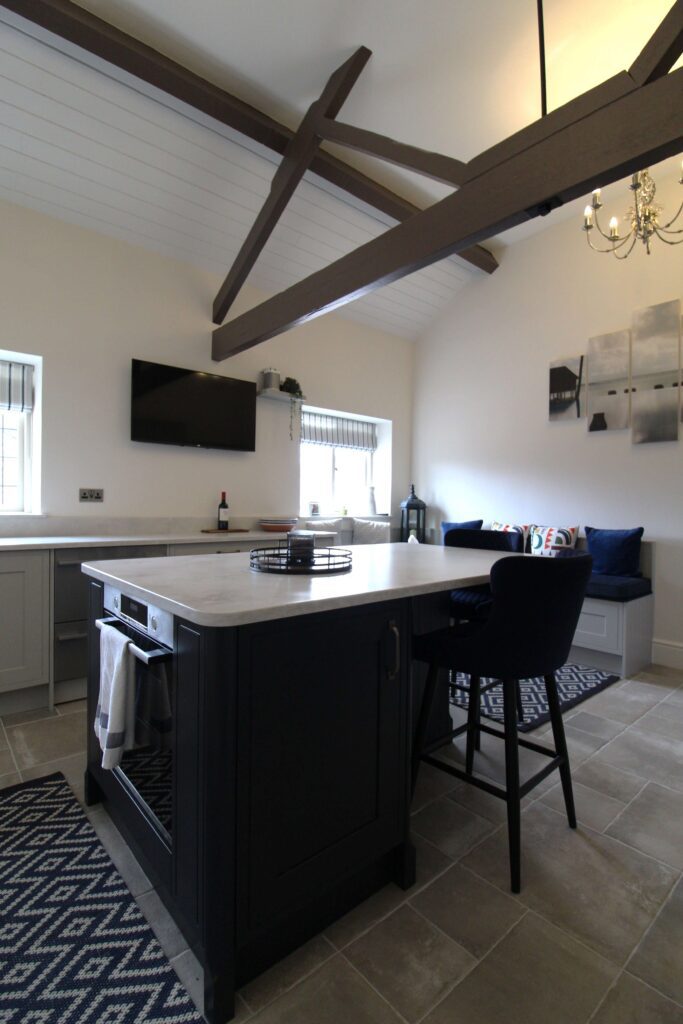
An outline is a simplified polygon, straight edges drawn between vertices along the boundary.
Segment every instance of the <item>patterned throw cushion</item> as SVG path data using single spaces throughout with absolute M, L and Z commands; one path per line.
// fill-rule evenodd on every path
M 529 532 L 529 524 L 522 525 L 512 524 L 493 521 L 489 529 L 493 530 L 507 532 L 515 532 L 521 534 L 524 539 L 524 545 L 526 550 L 526 543 Z
M 531 525 L 529 529 L 530 533 L 530 546 L 531 554 L 541 556 L 554 557 L 561 551 L 575 547 L 578 536 L 578 527 L 562 528 Z

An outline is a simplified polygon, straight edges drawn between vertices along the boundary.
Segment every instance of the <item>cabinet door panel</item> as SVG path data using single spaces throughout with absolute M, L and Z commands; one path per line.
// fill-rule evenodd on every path
M 48 683 L 48 577 L 49 555 L 43 551 L 20 551 L 0 554 L 0 674 L 0 692 Z
M 347 873 L 380 856 L 402 841 L 400 810 L 405 764 L 402 755 L 405 674 L 392 677 L 395 658 L 395 633 L 402 625 L 402 609 L 396 603 L 245 628 L 240 635 L 240 691 L 241 695 L 240 748 L 247 755 L 240 763 L 249 784 L 238 787 L 242 804 L 240 819 L 246 825 L 248 847 L 241 850 L 240 862 L 249 873 L 245 906 L 248 932 L 265 926 L 272 914 L 295 907 L 315 887 L 334 884 Z

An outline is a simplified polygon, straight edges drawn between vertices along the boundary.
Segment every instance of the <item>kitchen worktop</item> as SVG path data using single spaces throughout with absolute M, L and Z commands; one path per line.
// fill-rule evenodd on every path
M 500 558 L 499 552 L 394 543 L 351 547 L 353 562 L 351 572 L 325 576 L 269 574 L 250 569 L 248 552 L 233 554 L 229 558 L 213 555 L 99 561 L 82 565 L 85 573 L 134 597 L 200 625 L 216 627 L 233 626 L 284 618 L 391 599 L 437 592 L 487 582 L 492 564 Z
M 268 542 L 286 537 L 286 533 L 280 533 L 260 531 L 236 532 L 223 532 L 217 533 L 126 535 L 87 535 L 65 536 L 0 537 L 0 551 L 51 549 L 59 548 L 128 546 L 156 544 L 221 543 Z M 330 533 L 326 536 L 334 536 Z

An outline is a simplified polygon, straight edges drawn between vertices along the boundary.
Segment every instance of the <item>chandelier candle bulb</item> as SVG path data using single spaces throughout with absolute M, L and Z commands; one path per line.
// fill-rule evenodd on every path
M 601 208 L 601 189 L 595 189 L 592 194 L 592 208 L 597 210 Z
M 587 230 L 592 228 L 593 208 L 589 205 L 587 205 L 584 210 L 584 228 Z
M 619 238 L 618 229 L 618 219 L 615 217 L 611 217 L 609 224 L 610 238 L 617 239 Z

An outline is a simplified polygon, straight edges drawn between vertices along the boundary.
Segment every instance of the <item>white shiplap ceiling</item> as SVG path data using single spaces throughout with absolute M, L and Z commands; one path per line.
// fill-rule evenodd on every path
M 409 0 L 230 0 L 87 0 L 81 5 L 295 128 L 333 69 L 363 42 L 374 54 L 343 110 L 340 119 L 466 160 L 539 116 L 535 0 L 431 0 L 420 6 Z M 266 196 L 278 157 L 263 147 L 0 8 L 0 196 L 225 275 Z M 597 11 L 590 0 L 545 0 L 550 109 L 628 65 L 671 5 L 672 0 L 604 0 Z M 249 283 L 269 292 L 279 291 L 383 232 L 392 221 L 312 175 L 306 175 L 250 276 Z M 481 273 L 455 256 L 345 306 L 339 314 L 405 337 L 418 338 L 459 290 Z M 445 187 L 345 150 L 336 153 L 421 206 L 448 193 Z

